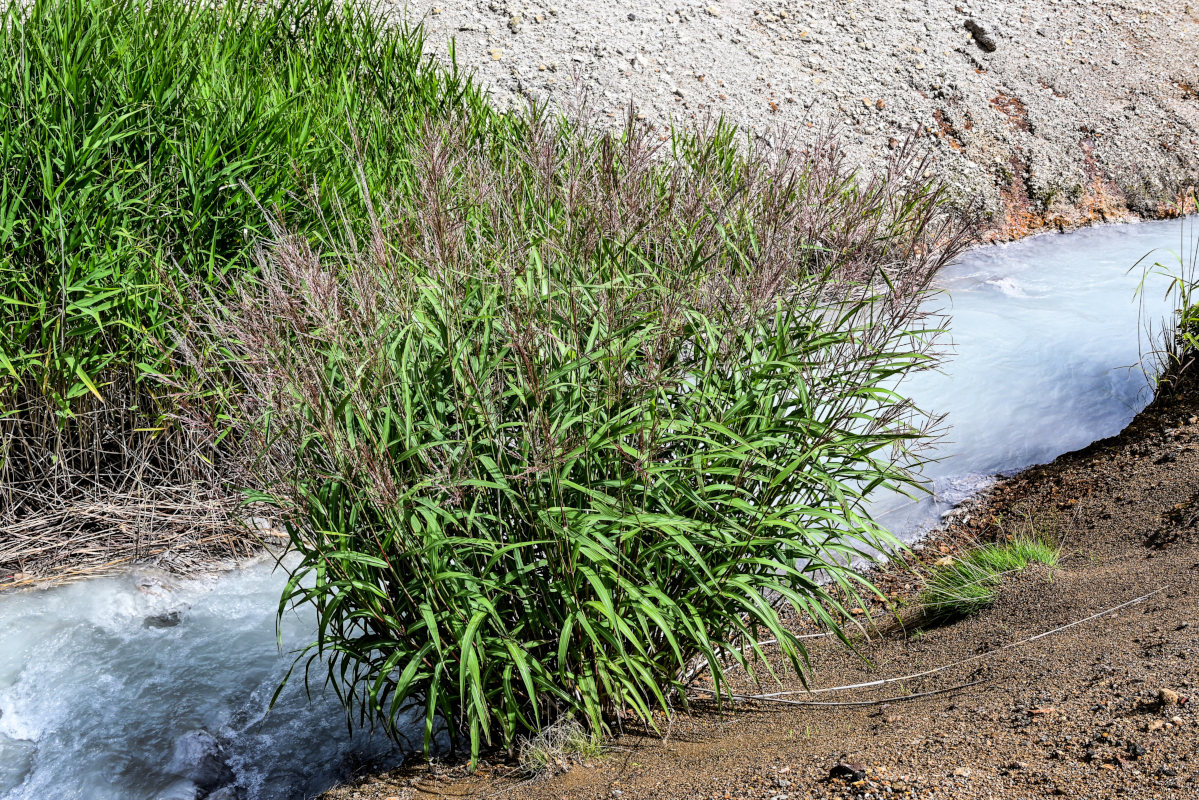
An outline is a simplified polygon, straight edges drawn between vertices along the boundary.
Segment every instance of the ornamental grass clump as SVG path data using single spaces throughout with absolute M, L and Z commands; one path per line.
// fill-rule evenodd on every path
M 417 719 L 429 748 L 442 719 L 475 757 L 486 743 L 513 748 L 521 735 L 573 717 L 595 735 L 622 719 L 654 723 L 678 704 L 687 674 L 704 662 L 722 692 L 731 664 L 764 678 L 759 641 L 773 638 L 789 667 L 803 674 L 806 651 L 783 617 L 800 614 L 839 634 L 846 614 L 838 599 L 875 591 L 853 564 L 895 542 L 869 515 L 865 499 L 878 488 L 911 489 L 929 423 L 895 388 L 905 374 L 931 366 L 937 321 L 921 313 L 933 273 L 962 248 L 968 228 L 909 155 L 875 178 L 848 171 L 835 144 L 750 152 L 726 129 L 709 136 L 660 137 L 631 120 L 624 132 L 600 136 L 537 116 L 480 144 L 457 122 L 425 128 L 408 182 L 370 200 L 366 235 L 351 233 L 359 220 L 330 219 L 321 241 L 276 227 L 259 252 L 259 280 L 230 299 L 197 303 L 195 359 L 221 352 L 220 370 L 236 378 L 237 439 L 257 447 L 261 498 L 281 508 L 298 558 L 281 607 L 310 606 L 320 626 L 305 669 L 325 670 L 355 723 L 378 722 L 398 736 Z

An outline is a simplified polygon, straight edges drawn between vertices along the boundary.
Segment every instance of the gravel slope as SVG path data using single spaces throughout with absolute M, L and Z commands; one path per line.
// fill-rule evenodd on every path
M 1170 0 L 1061 0 L 1046 2 L 990 2 L 939 0 L 848 0 L 836 3 L 781 0 L 641 0 L 633 4 L 605 0 L 416 0 L 393 8 L 411 20 L 424 18 L 432 52 L 445 56 L 453 38 L 459 64 L 478 73 L 502 108 L 536 99 L 574 102 L 582 89 L 602 121 L 619 122 L 630 101 L 654 124 L 697 123 L 722 115 L 763 137 L 787 128 L 807 135 L 832 121 L 843 126 L 853 163 L 879 165 L 904 136 L 921 127 L 941 173 L 961 197 L 982 199 L 994 233 L 1014 238 L 1046 225 L 1063 226 L 1135 214 L 1158 216 L 1173 211 L 1181 188 L 1199 181 L 1199 8 Z

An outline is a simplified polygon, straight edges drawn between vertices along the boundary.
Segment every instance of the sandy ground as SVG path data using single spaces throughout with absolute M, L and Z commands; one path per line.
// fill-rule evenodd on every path
M 608 755 L 556 777 L 525 781 L 503 760 L 467 777 L 461 765 L 417 765 L 389 774 L 369 776 L 325 795 L 325 800 L 476 798 L 595 800 L 609 798 L 800 800 L 804 798 L 1012 798 L 1199 798 L 1199 528 L 1199 393 L 1143 412 L 1125 432 L 1008 480 L 924 545 L 920 557 L 925 563 L 1018 524 L 1024 514 L 1059 530 L 1065 549 L 1056 569 L 1037 568 L 1007 579 L 994 606 L 972 617 L 949 624 L 931 624 L 910 603 L 917 582 L 902 569 L 884 577 L 890 604 L 864 610 L 860 657 L 830 643 L 814 645 L 812 687 L 825 688 L 892 678 L 888 684 L 851 691 L 789 695 L 792 700 L 849 703 L 839 706 L 744 703 L 731 714 L 700 702 L 673 723 L 666 739 L 630 732 L 617 738 Z M 795 680 L 774 690 L 800 690 Z
M 1014 238 L 1046 225 L 1059 227 L 1136 214 L 1155 217 L 1174 209 L 1181 189 L 1199 179 L 1199 6 L 1172 0 L 844 0 L 835 3 L 798 0 L 457 0 L 411 0 L 392 9 L 426 25 L 430 50 L 444 58 L 453 39 L 460 65 L 477 73 L 500 107 L 521 106 L 533 100 L 573 104 L 583 92 L 600 120 L 618 121 L 631 103 L 654 124 L 698 124 L 720 115 L 765 138 L 786 129 L 807 135 L 833 122 L 845 132 L 851 161 L 868 168 L 881 164 L 903 138 L 919 128 L 936 159 L 933 169 L 949 182 L 961 200 L 979 200 L 989 213 L 992 234 Z

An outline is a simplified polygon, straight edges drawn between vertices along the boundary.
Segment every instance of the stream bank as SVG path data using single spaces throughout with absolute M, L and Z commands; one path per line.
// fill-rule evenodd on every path
M 555 777 L 527 782 L 508 764 L 485 765 L 473 778 L 457 767 L 419 765 L 368 777 L 321 795 L 322 800 L 385 800 L 389 798 L 630 798 L 796 800 L 803 798 L 1138 798 L 1199 797 L 1199 599 L 1192 590 L 1199 578 L 1199 391 L 1183 395 L 1154 403 L 1120 433 L 1001 482 L 946 529 L 926 540 L 918 558 L 928 562 L 995 535 L 1008 519 L 1052 519 L 1062 538 L 1063 556 L 1056 570 L 1032 570 L 1006 580 L 993 607 L 950 625 L 928 625 L 911 610 L 916 583 L 901 569 L 885 577 L 890 603 L 865 610 L 859 659 L 833 643 L 817 642 L 812 649 L 812 687 L 844 686 L 957 665 L 886 686 L 793 699 L 869 703 L 861 706 L 809 707 L 750 702 L 727 714 L 700 700 L 674 722 L 666 739 L 630 732 L 617 738 L 610 755 Z M 966 688 L 909 700 L 879 700 L 962 686 Z M 840 763 L 854 769 L 830 777 Z M 780 690 L 801 690 L 793 679 Z

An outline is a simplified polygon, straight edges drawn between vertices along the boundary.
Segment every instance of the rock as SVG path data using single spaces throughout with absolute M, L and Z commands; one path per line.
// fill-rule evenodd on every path
M 176 610 L 153 615 L 146 617 L 143 621 L 143 627 L 147 628 L 160 629 L 173 627 L 178 625 L 181 620 L 180 612 Z
M 1126 748 L 1129 754 L 1135 758 L 1138 758 L 1146 754 L 1148 750 L 1137 742 L 1130 741 Z
M 1162 766 L 1157 770 L 1157 774 L 1163 777 L 1176 777 L 1178 774 L 1178 770 L 1170 766 Z
M 972 775 L 972 770 L 966 767 L 958 767 L 953 770 L 953 777 L 970 778 Z
M 225 754 L 218 740 L 211 734 L 203 730 L 195 730 L 181 736 L 175 741 L 171 760 L 166 770 L 172 774 L 186 778 L 194 783 L 204 796 L 211 796 L 218 789 L 232 788 L 236 777 L 226 761 Z
M 830 770 L 829 777 L 844 780 L 848 782 L 856 782 L 866 779 L 866 767 L 862 764 L 840 762 Z
M 1176 727 L 1182 727 L 1184 724 L 1184 720 L 1178 716 L 1173 716 L 1170 721 Z
M 993 52 L 997 49 L 997 45 L 993 37 L 984 24 L 977 19 L 971 18 L 965 22 L 965 29 L 970 32 L 975 41 L 983 51 L 989 53 Z
M 1165 725 L 1164 721 L 1158 720 L 1151 720 L 1146 727 L 1146 732 L 1152 733 L 1162 729 Z
M 1157 699 L 1160 705 L 1165 706 L 1169 706 L 1178 705 L 1181 699 L 1179 694 L 1167 688 L 1162 688 L 1158 690 Z

